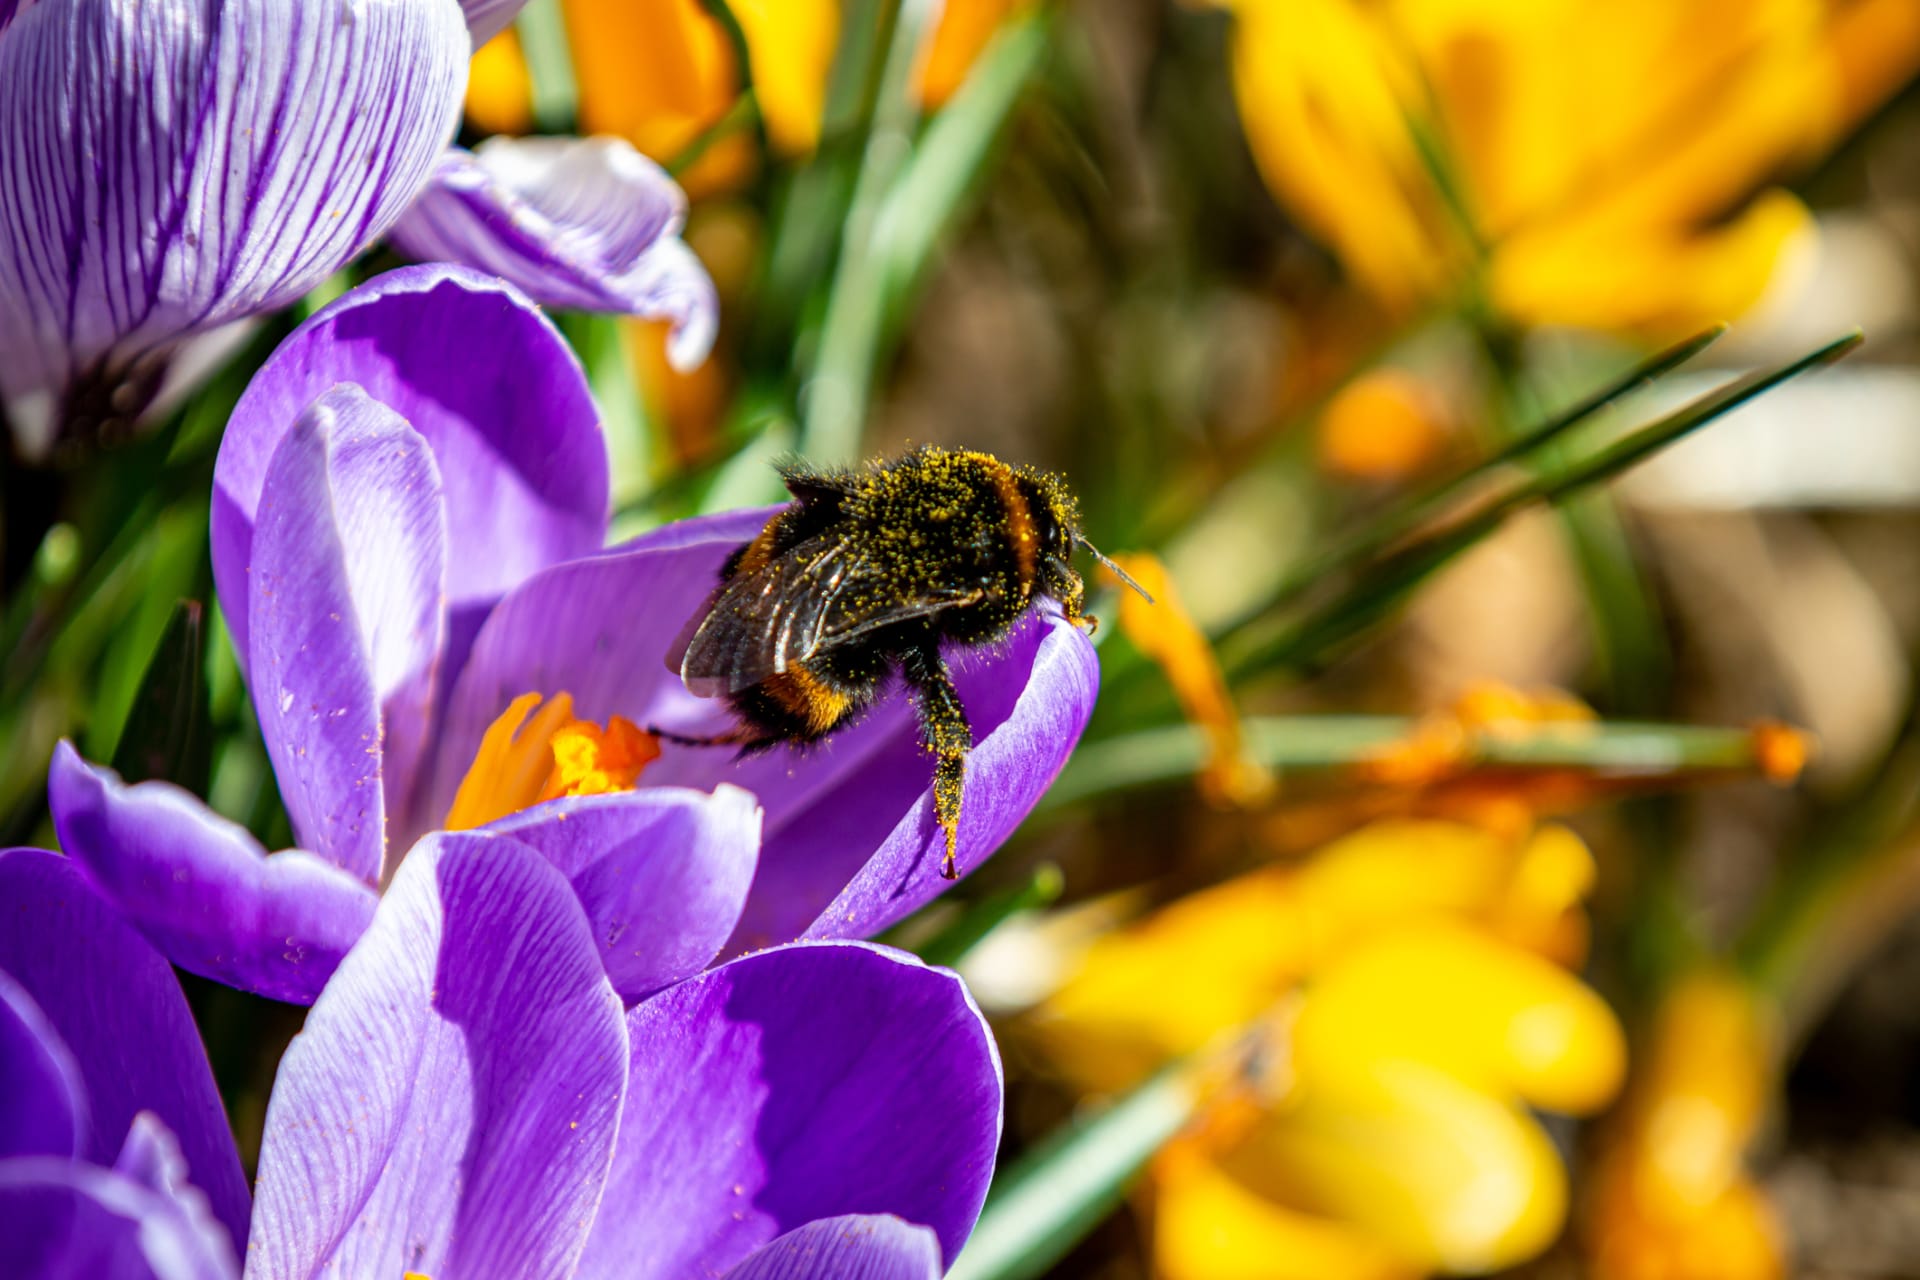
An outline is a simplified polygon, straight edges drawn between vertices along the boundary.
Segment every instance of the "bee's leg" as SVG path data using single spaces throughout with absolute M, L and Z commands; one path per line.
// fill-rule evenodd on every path
M 936 818 L 945 836 L 945 852 L 939 874 L 950 880 L 959 877 L 956 862 L 958 826 L 962 805 L 966 757 L 973 744 L 972 731 L 963 706 L 936 644 L 931 641 L 902 655 L 902 671 L 915 692 L 919 711 L 923 743 L 936 757 L 934 792 Z
M 1083 580 L 1076 575 L 1072 575 L 1060 597 L 1064 616 L 1068 622 L 1083 629 L 1090 636 L 1098 629 L 1098 618 L 1084 611 L 1085 591 Z
M 697 747 L 739 746 L 746 740 L 738 727 L 721 734 L 706 736 L 685 735 L 665 730 L 649 724 L 643 731 L 657 739 L 678 745 Z

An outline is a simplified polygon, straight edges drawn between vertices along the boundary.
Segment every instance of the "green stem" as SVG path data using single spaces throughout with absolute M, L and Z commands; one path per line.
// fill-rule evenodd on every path
M 896 313 L 932 258 L 940 238 L 964 206 L 1015 107 L 1049 49 L 1053 13 L 1044 7 L 1006 25 L 983 51 L 963 85 L 929 125 L 899 181 L 887 195 L 876 223 L 874 253 L 879 262 L 884 292 Z
M 828 82 L 818 145 L 813 155 L 779 191 L 773 209 L 768 251 L 757 295 L 753 325 L 746 346 L 754 364 L 774 365 L 792 359 L 796 368 L 805 367 L 802 313 L 833 261 L 836 233 L 843 225 L 854 182 L 854 164 L 861 135 L 872 113 L 885 34 L 892 29 L 900 0 L 850 0 L 844 7 L 841 32 Z
M 1511 770 L 1585 770 L 1617 776 L 1656 776 L 1758 772 L 1760 765 L 1753 734 L 1742 729 L 1629 722 L 1577 723 L 1516 726 L 1513 732 L 1488 732 L 1477 737 L 1461 762 L 1463 766 Z M 1109 792 L 1178 781 L 1195 775 L 1210 760 L 1210 740 L 1200 727 L 1182 724 L 1129 733 L 1082 746 L 1041 803 L 1050 811 Z M 1241 723 L 1248 757 L 1265 767 L 1287 769 L 1340 769 L 1367 763 L 1412 734 L 1421 725 L 1418 718 L 1382 716 L 1250 717 Z
M 1160 1148 L 1190 1123 L 1221 1088 L 1256 1087 L 1274 1031 L 1265 1020 L 1222 1046 L 1175 1063 L 1105 1110 L 1061 1130 L 1000 1174 L 967 1244 L 948 1275 L 948 1280 L 1022 1280 L 1041 1275 L 1117 1205 L 1128 1185 Z
M 995 929 L 1015 914 L 1042 909 L 1056 901 L 1064 890 L 1064 878 L 1058 866 L 1044 862 L 1032 872 L 1024 882 L 999 891 L 970 904 L 936 932 L 918 944 L 895 943 L 914 951 L 929 964 L 954 966 Z
M 1644 711 L 1661 703 L 1671 667 L 1656 603 L 1638 568 L 1620 513 L 1608 495 L 1596 491 L 1560 506 L 1558 517 L 1587 601 L 1590 630 L 1613 710 Z M 1530 385 L 1516 338 L 1484 317 L 1476 330 L 1499 389 L 1494 424 L 1502 439 L 1514 439 L 1517 423 L 1536 416 L 1539 398 Z M 1543 471 L 1563 468 L 1569 461 L 1563 448 L 1552 444 L 1537 450 L 1537 464 Z
M 531 110 L 536 129 L 542 133 L 563 134 L 574 132 L 578 111 L 578 92 L 560 0 L 531 0 L 514 19 L 531 85 Z
M 925 38 L 938 11 L 938 0 L 902 0 L 883 68 L 879 94 L 845 222 L 839 261 L 828 297 L 817 362 L 802 391 L 801 450 L 815 462 L 833 464 L 856 460 L 866 419 L 879 336 L 885 312 L 884 269 L 872 242 L 887 195 L 913 154 L 913 130 L 918 118 L 913 81 L 922 57 Z

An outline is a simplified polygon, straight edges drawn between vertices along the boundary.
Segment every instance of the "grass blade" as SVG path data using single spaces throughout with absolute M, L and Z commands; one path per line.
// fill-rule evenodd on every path
M 1727 330 L 1721 324 L 1654 355 L 1560 413 L 1518 435 L 1501 449 L 1443 480 L 1340 541 L 1289 575 L 1275 596 L 1275 605 L 1285 604 L 1330 575 L 1362 563 L 1419 527 L 1476 479 L 1503 465 L 1520 462 L 1637 389 L 1648 386 L 1705 350 Z
M 1222 661 L 1236 678 L 1276 667 L 1295 667 L 1314 663 L 1397 608 L 1428 577 L 1493 531 L 1513 513 L 1535 503 L 1556 502 L 1617 476 L 1648 457 L 1785 380 L 1837 360 L 1858 346 L 1864 338 L 1857 330 L 1781 367 L 1747 374 L 1598 449 L 1569 466 L 1553 472 L 1532 475 L 1386 557 L 1353 586 L 1294 624 L 1248 625 L 1222 642 Z
M 1105 1110 L 1063 1129 L 1002 1173 L 967 1244 L 948 1275 L 948 1280 L 1025 1280 L 1042 1274 L 1109 1212 L 1153 1155 L 1225 1089 L 1257 1087 L 1275 1029 L 1263 1021 L 1232 1041 L 1171 1066 Z

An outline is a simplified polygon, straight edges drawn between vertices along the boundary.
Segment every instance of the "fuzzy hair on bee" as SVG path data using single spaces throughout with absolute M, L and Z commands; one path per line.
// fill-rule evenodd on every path
M 927 446 L 856 470 L 817 469 L 797 460 L 779 466 L 793 500 L 725 561 L 713 593 L 686 626 L 667 661 L 695 694 L 725 698 L 738 720 L 736 729 L 712 739 L 659 733 L 667 741 L 698 745 L 736 745 L 745 753 L 822 741 L 872 707 L 897 672 L 916 700 L 923 743 L 934 757 L 935 811 L 946 840 L 941 875 L 955 879 L 958 831 L 972 731 L 940 646 L 988 646 L 1002 640 L 1042 599 L 1057 602 L 1067 620 L 1091 630 L 1097 621 L 1084 612 L 1085 586 L 1071 562 L 1076 545 L 1089 551 L 1140 590 L 1083 538 L 1075 498 L 1059 476 L 1009 465 L 985 453 Z

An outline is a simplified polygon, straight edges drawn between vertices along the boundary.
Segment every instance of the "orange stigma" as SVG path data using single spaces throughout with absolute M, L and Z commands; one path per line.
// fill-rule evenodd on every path
M 537 692 L 517 697 L 487 730 L 443 824 L 446 830 L 469 830 L 506 817 L 543 801 L 570 796 L 610 794 L 632 790 L 645 767 L 660 754 L 657 739 L 621 716 L 612 716 L 605 726 L 573 717 L 571 696 L 563 691 L 545 703 Z

